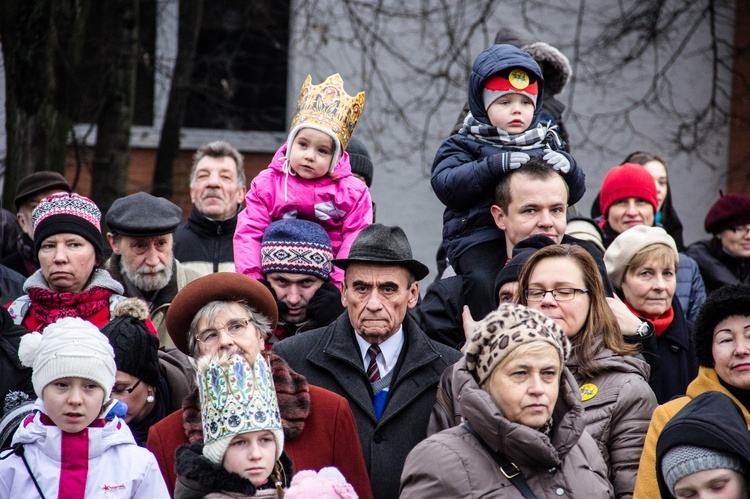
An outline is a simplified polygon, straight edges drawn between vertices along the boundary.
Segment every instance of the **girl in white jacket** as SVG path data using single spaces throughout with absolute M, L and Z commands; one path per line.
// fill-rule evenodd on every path
M 126 408 L 122 402 L 109 399 L 115 378 L 114 353 L 107 339 L 94 325 L 79 318 L 63 318 L 48 326 L 43 335 L 35 332 L 22 337 L 19 349 L 21 363 L 33 369 L 32 382 L 38 398 L 33 413 L 24 420 L 13 438 L 13 449 L 4 451 L 0 457 L 0 497 L 82 498 L 170 498 L 154 456 L 147 449 L 137 446 L 121 415 L 125 414 Z

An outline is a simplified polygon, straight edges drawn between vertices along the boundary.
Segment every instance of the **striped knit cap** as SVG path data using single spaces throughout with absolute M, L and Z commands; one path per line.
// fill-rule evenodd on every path
M 674 494 L 676 484 L 684 477 L 703 471 L 717 469 L 728 469 L 741 474 L 745 473 L 740 457 L 711 449 L 687 445 L 671 448 L 664 456 L 662 460 L 662 472 L 666 483 L 670 491 Z
M 32 213 L 32 223 L 34 230 L 35 253 L 38 253 L 42 242 L 49 237 L 61 233 L 71 233 L 79 235 L 91 243 L 95 248 L 97 255 L 103 255 L 103 243 L 100 224 L 101 216 L 101 211 L 92 200 L 74 193 L 56 193 L 41 200 Z
M 330 270 L 331 272 L 332 248 L 329 237 L 325 231 L 319 224 L 304 220 L 290 218 L 276 221 L 270 224 L 264 234 L 261 246 L 261 270 L 263 275 L 274 272 L 312 275 L 328 282 Z

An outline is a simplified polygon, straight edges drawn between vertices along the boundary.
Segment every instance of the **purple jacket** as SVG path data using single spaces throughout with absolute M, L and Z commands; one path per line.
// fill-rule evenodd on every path
M 268 225 L 274 221 L 287 217 L 303 219 L 318 223 L 324 228 L 331 240 L 334 258 L 346 258 L 352 243 L 361 230 L 372 223 L 373 217 L 372 204 L 369 191 L 364 182 L 352 175 L 348 154 L 344 151 L 332 173 L 318 179 L 308 180 L 284 171 L 286 142 L 276 153 L 268 168 L 256 175 L 246 196 L 246 208 L 239 213 L 234 238 L 234 255 L 236 271 L 257 279 L 262 278 L 260 257 L 262 236 Z M 335 267 L 330 278 L 337 286 L 343 279 L 343 272 Z

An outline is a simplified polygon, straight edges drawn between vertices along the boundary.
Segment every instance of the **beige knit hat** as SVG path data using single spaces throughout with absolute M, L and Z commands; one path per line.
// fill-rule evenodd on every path
M 512 350 L 525 343 L 536 341 L 546 342 L 553 346 L 558 351 L 562 366 L 570 353 L 570 344 L 562 330 L 554 321 L 540 312 L 522 305 L 504 303 L 496 310 L 487 315 L 482 321 L 478 322 L 470 339 L 466 345 L 465 355 L 467 368 L 474 376 L 480 385 L 489 377 L 492 372 Z
M 676 258 L 680 257 L 674 240 L 663 228 L 643 226 L 634 227 L 625 231 L 615 238 L 605 253 L 604 260 L 610 282 L 616 288 L 621 288 L 625 272 L 631 261 L 639 252 L 652 245 L 661 244 L 665 245 L 672 249 Z

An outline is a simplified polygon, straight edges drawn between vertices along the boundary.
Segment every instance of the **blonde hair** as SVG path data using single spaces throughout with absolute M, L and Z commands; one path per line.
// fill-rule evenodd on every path
M 673 249 L 666 245 L 658 243 L 646 247 L 634 255 L 628 264 L 625 273 L 630 275 L 634 274 L 636 270 L 652 261 L 665 267 L 673 267 L 676 271 L 679 260 Z

